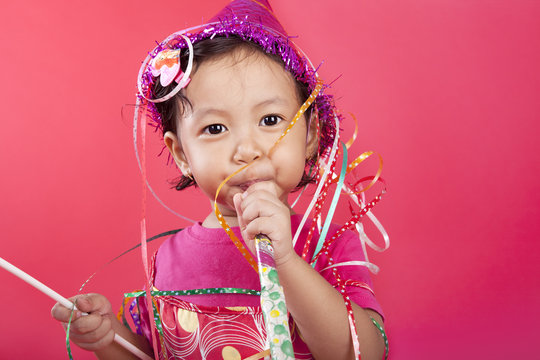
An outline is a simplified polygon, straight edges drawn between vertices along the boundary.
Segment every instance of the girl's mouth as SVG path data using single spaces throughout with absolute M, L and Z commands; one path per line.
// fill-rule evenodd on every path
M 235 186 L 237 186 L 243 191 L 245 191 L 252 185 L 258 182 L 264 181 L 266 180 L 258 179 L 254 179 L 256 180 L 251 180 L 240 183 Z

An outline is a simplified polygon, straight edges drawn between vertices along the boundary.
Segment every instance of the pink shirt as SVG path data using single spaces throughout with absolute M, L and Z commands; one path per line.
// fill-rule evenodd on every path
M 260 311 L 259 296 L 240 294 L 217 294 L 213 295 L 191 295 L 156 298 L 164 328 L 168 350 L 159 349 L 162 358 L 219 359 L 224 345 L 228 344 L 238 351 L 242 358 L 264 350 L 266 334 Z M 221 228 L 205 228 L 197 223 L 172 236 L 163 243 L 156 254 L 153 272 L 154 285 L 159 291 L 187 290 L 205 288 L 239 288 L 260 290 L 259 277 Z M 350 284 L 347 288 L 349 298 L 362 308 L 369 308 L 383 315 L 382 311 L 371 290 L 372 286 L 368 271 L 364 266 L 347 266 L 337 267 L 343 281 L 349 280 Z M 357 235 L 351 231 L 347 231 L 334 242 L 329 251 L 335 263 L 365 260 L 360 242 Z M 293 329 L 292 334 L 295 357 L 301 359 L 310 359 L 311 355 L 298 334 Z M 328 264 L 328 256 L 322 255 L 314 268 L 331 284 L 335 286 L 332 270 L 323 270 Z M 302 252 L 309 228 L 308 224 L 302 230 L 295 248 L 298 255 Z M 291 220 L 291 227 L 294 234 L 301 220 L 301 215 L 292 215 Z M 206 345 L 216 340 L 216 336 L 226 336 L 226 340 L 222 345 L 210 347 Z M 143 320 L 141 325 L 144 333 L 150 339 L 149 325 Z M 144 301 L 139 301 L 142 319 L 146 319 Z M 310 248 L 310 256 L 314 251 L 318 236 L 314 236 Z M 339 226 L 332 224 L 328 232 L 330 236 L 338 230 Z M 241 241 L 240 229 L 237 227 L 232 229 Z M 251 346 L 245 347 L 246 342 L 252 342 Z M 242 332 L 237 330 L 243 326 Z
M 170 237 L 162 244 L 157 254 L 155 272 L 155 287 L 160 290 L 181 290 L 220 287 L 233 287 L 260 290 L 259 276 L 240 253 L 222 228 L 203 228 L 199 222 Z M 179 298 L 196 304 L 208 306 L 259 306 L 259 297 L 239 294 L 220 294 L 218 295 L 198 295 L 180 296 Z M 331 247 L 330 252 L 335 263 L 357 260 L 365 260 L 359 238 L 353 231 L 346 231 Z M 347 288 L 350 298 L 360 306 L 371 309 L 382 315 L 382 309 L 371 292 L 362 288 L 352 286 Z M 373 289 L 368 270 L 361 266 L 344 266 L 338 268 L 343 280 L 351 279 L 364 283 Z M 328 256 L 322 255 L 317 262 L 315 269 L 331 284 L 335 284 L 331 270 L 322 271 L 328 264 Z M 303 250 L 310 224 L 304 225 L 294 250 L 300 255 Z M 292 215 L 291 226 L 293 236 L 301 220 L 301 215 Z M 341 227 L 332 223 L 328 232 L 330 237 Z M 316 233 L 312 241 L 310 255 L 314 251 L 318 237 Z M 231 228 L 243 243 L 239 227 Z

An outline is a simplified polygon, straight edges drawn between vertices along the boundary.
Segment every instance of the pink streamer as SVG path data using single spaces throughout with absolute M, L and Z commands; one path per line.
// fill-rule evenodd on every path
M 144 112 L 140 118 L 141 140 L 142 149 L 141 160 L 142 182 L 142 198 L 141 221 L 141 253 L 144 269 L 146 281 L 146 301 L 151 328 L 152 341 L 154 356 L 157 360 L 159 357 L 158 353 L 157 340 L 155 334 L 156 328 L 153 314 L 152 295 L 151 297 L 152 284 L 150 280 L 148 261 L 148 256 L 146 238 L 146 185 L 147 181 L 146 166 L 146 126 L 145 122 L 146 116 L 146 107 Z

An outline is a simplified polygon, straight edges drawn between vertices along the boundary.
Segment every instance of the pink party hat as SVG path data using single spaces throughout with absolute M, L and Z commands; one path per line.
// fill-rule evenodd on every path
M 223 19 L 235 18 L 242 19 L 259 24 L 267 29 L 271 29 L 287 38 L 287 34 L 283 27 L 273 13 L 271 6 L 267 0 L 235 0 L 225 7 L 209 21 L 212 22 L 217 22 Z

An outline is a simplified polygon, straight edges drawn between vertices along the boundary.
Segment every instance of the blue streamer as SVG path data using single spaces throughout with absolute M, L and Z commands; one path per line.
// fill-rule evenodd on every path
M 341 142 L 343 150 L 343 157 L 341 170 L 337 186 L 323 227 L 318 241 L 316 249 L 313 256 L 313 260 L 321 250 L 322 248 L 337 205 L 337 203 L 341 194 L 341 190 L 343 186 L 345 176 L 347 168 L 348 152 L 345 143 Z M 312 262 L 312 267 L 315 267 L 316 261 Z

